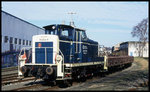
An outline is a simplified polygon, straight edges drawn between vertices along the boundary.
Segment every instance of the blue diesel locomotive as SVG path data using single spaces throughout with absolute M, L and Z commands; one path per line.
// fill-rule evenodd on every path
M 26 52 L 28 50 L 22 49 L 22 50 L 19 56 L 19 66 L 18 71 L 19 71 L 18 75 L 21 76 L 34 76 L 36 79 L 41 78 L 46 81 L 62 81 L 67 84 L 72 84 L 72 80 L 75 79 L 86 79 L 86 77 L 92 77 L 94 73 L 100 72 L 106 69 L 107 69 L 106 57 L 98 57 L 98 49 L 99 47 L 98 42 L 92 40 L 87 37 L 86 32 L 84 29 L 77 28 L 73 26 L 69 25 L 59 24 L 55 24 L 53 25 L 49 25 L 44 27 L 45 31 L 45 34 L 33 36 L 32 41 L 32 48 L 29 48 L 28 52 L 30 52 L 30 54 Z

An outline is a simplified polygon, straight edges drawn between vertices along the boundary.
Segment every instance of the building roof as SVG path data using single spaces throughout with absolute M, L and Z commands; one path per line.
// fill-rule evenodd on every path
M 21 21 L 26 22 L 26 23 L 38 28 L 44 30 L 44 29 L 33 24 L 22 19 L 11 14 L 4 11 L 1 11 L 4 13 L 11 16 L 20 20 Z
M 139 41 L 126 41 L 128 42 L 124 42 L 120 44 L 120 45 L 132 43 L 143 43 Z M 148 43 L 147 41 L 146 43 Z

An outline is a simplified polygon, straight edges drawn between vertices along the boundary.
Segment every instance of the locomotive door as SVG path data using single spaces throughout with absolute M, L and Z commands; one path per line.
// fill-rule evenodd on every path
M 81 49 L 82 44 L 81 37 L 81 31 L 76 30 L 76 37 L 75 42 L 76 40 L 75 45 L 75 50 L 77 62 L 81 62 L 82 60 L 82 49 L 81 51 L 82 47 Z

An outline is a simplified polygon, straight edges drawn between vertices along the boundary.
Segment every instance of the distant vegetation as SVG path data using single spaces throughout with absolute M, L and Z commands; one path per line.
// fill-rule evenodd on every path
M 141 58 L 143 54 L 140 53 L 143 53 L 143 49 L 146 44 L 147 41 L 148 43 L 149 39 L 148 40 L 149 36 L 149 33 L 148 35 L 149 31 L 148 27 L 149 23 L 148 25 L 149 21 L 148 23 L 148 18 L 143 19 L 140 23 L 137 24 L 139 25 L 134 26 L 132 32 L 131 31 L 132 37 L 137 37 L 138 38 L 140 42 L 142 42 L 141 46 L 140 44 L 138 48 L 140 49 L 139 50 L 138 53 L 139 51 L 139 55 Z

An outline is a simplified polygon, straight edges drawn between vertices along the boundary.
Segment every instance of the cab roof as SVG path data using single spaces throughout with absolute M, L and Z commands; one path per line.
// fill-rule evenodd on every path
M 85 29 L 78 28 L 76 27 L 72 27 L 71 25 L 59 24 L 51 24 L 53 25 L 48 25 L 43 27 L 43 28 L 49 30 L 47 29 L 52 29 L 53 26 L 61 26 L 65 27 L 76 28 L 74 29 L 85 31 Z

